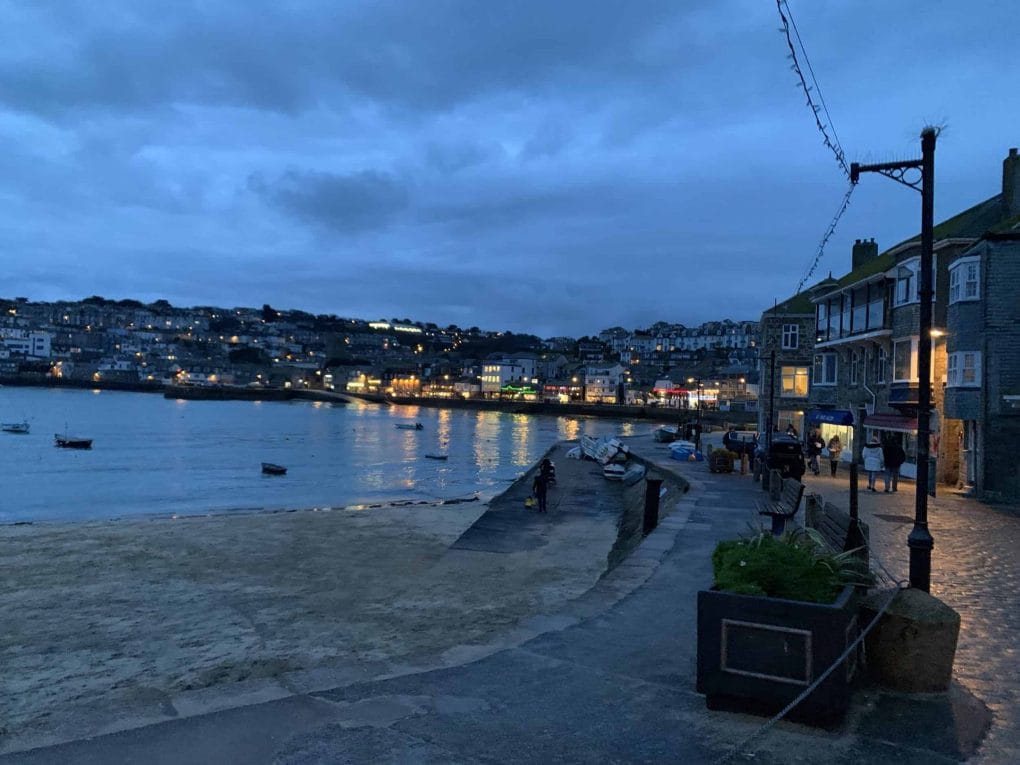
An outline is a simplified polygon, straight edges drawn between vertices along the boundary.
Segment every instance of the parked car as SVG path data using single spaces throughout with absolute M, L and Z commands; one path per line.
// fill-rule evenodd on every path
M 779 470 L 783 478 L 792 477 L 800 481 L 806 470 L 803 446 L 797 438 L 783 434 L 773 434 L 771 443 L 767 448 L 765 460 L 766 468 L 770 470 Z

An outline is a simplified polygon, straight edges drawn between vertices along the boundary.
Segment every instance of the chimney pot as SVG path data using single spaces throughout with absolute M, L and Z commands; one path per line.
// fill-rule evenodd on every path
M 1020 159 L 1017 148 L 1010 148 L 1008 157 L 1003 160 L 1003 171 L 1002 194 L 1006 217 L 1012 217 L 1020 215 Z

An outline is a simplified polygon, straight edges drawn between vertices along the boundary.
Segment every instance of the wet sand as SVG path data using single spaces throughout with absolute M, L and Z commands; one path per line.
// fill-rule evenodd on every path
M 590 588 L 606 568 L 607 556 L 617 539 L 617 518 L 610 514 L 556 514 L 555 499 L 571 492 L 605 491 L 592 463 L 562 459 L 562 446 L 556 454 L 559 483 L 550 495 L 553 512 L 529 549 L 490 552 L 450 547 L 489 508 L 481 503 L 214 516 L 0 527 L 0 598 L 5 606 L 0 641 L 0 752 L 17 750 L 233 705 L 449 661 L 508 632 L 531 615 L 551 613 Z M 527 487 L 519 482 L 491 506 L 522 509 Z

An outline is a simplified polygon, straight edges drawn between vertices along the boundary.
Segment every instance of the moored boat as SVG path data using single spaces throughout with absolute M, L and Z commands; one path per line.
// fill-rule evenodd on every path
M 448 459 L 448 455 L 442 454 L 426 453 L 424 456 L 429 459 L 438 460 L 444 460 L 444 461 Z
M 92 439 L 87 439 L 78 437 L 74 437 L 66 435 L 55 434 L 55 445 L 60 448 L 77 449 L 91 449 L 92 445 Z
M 609 463 L 604 466 L 603 471 L 603 475 L 607 480 L 618 481 L 622 481 L 628 470 L 621 464 L 615 463 Z
M 287 468 L 276 464 L 263 462 L 261 465 L 262 473 L 270 475 L 285 475 L 287 471 Z
M 11 433 L 24 434 L 29 433 L 30 429 L 29 423 L 26 421 L 18 423 L 6 423 L 0 424 L 0 430 Z
M 398 423 L 394 426 L 398 429 L 411 430 L 422 430 L 423 428 L 422 424 L 420 422 L 416 423 Z

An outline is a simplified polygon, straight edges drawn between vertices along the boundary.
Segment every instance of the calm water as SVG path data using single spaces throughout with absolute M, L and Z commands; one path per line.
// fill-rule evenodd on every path
M 557 440 L 577 438 L 584 432 L 601 435 L 652 431 L 651 424 L 434 409 L 353 404 L 173 401 L 151 394 L 4 387 L 0 389 L 0 422 L 29 420 L 30 435 L 0 434 L 0 522 L 91 519 L 131 515 L 335 506 L 398 500 L 433 500 L 496 494 L 527 469 Z M 56 449 L 53 436 L 65 432 L 94 439 L 92 451 Z M 285 477 L 262 476 L 259 468 L 262 461 L 280 463 L 289 469 Z M 423 431 L 397 430 L 396 423 L 422 422 Z M 448 453 L 446 462 L 423 458 L 426 453 Z

